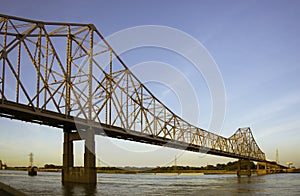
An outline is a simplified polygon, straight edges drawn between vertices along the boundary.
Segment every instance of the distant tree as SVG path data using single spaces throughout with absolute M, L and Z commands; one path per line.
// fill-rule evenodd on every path
M 206 168 L 208 170 L 212 170 L 216 169 L 216 167 L 212 165 L 207 165 Z
M 45 164 L 44 167 L 46 169 L 61 169 L 62 167 L 63 166 L 59 166 L 52 164 Z

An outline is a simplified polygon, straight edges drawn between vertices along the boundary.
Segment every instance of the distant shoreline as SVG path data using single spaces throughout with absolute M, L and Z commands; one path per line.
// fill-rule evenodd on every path
M 97 168 L 97 173 L 108 174 L 162 174 L 160 175 L 167 174 L 165 175 L 172 174 L 179 174 L 177 175 L 184 174 L 190 175 L 199 174 L 211 175 L 224 174 L 235 174 L 238 172 L 235 170 L 216 170 L 190 169 L 185 169 L 179 170 L 181 169 L 176 169 L 170 170 L 172 169 L 158 168 L 151 168 L 143 169 L 139 168 L 133 169 L 120 168 L 112 167 L 100 167 L 102 168 Z M 57 172 L 61 173 L 62 169 L 60 168 L 38 168 L 38 172 Z M 6 170 L 24 171 L 28 171 L 28 167 L 7 167 Z M 287 169 L 287 171 L 282 173 L 300 173 L 300 169 L 294 169 L 290 168 L 292 169 Z M 252 169 L 253 174 L 256 171 Z
M 151 169 L 147 170 L 130 170 L 120 169 L 116 170 L 106 169 L 97 169 L 97 173 L 110 174 L 148 174 L 146 173 L 153 174 L 236 174 L 236 171 L 215 170 L 176 170 L 172 171 L 158 170 L 152 171 Z M 38 172 L 57 172 L 61 173 L 61 170 L 63 169 L 52 169 L 38 168 Z M 27 171 L 28 168 L 23 167 L 15 168 L 10 167 L 5 170 L 25 171 Z

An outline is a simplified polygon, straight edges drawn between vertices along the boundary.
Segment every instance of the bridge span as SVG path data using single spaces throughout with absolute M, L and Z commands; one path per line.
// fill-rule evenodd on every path
M 267 162 L 265 155 L 256 142 L 249 128 L 239 128 L 231 137 L 226 138 L 192 125 L 174 113 L 151 93 L 128 68 L 122 60 L 114 51 L 94 25 L 90 24 L 63 23 L 38 21 L 4 15 L 0 15 L 0 116 L 13 119 L 61 128 L 64 132 L 64 145 L 62 182 L 79 182 L 96 183 L 95 156 L 95 134 L 122 139 L 191 151 L 258 162 Z M 73 140 L 85 140 L 84 168 L 75 168 L 73 158 Z

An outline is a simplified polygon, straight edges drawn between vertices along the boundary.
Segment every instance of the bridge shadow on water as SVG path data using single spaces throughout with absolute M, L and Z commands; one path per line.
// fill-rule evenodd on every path
M 240 195 L 238 194 L 256 195 L 261 193 L 265 193 L 266 186 L 267 182 L 265 178 L 265 176 L 261 176 L 253 175 L 251 177 L 245 176 L 236 178 L 236 183 L 234 182 L 230 185 L 232 189 L 230 190 L 235 194 Z
M 64 183 L 62 187 L 64 195 L 72 196 L 75 195 L 88 195 L 90 196 L 97 195 L 97 186 L 95 185 L 86 184 L 76 183 Z

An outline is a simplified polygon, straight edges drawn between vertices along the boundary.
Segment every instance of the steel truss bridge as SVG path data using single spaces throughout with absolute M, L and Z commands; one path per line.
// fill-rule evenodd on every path
M 52 126 L 65 129 L 65 143 L 69 143 L 83 135 L 92 135 L 92 137 L 84 136 L 86 140 L 93 142 L 94 134 L 152 144 L 228 157 L 262 162 L 266 160 L 265 154 L 258 146 L 249 128 L 239 128 L 231 137 L 226 138 L 192 125 L 175 114 L 151 93 L 128 68 L 107 42 L 93 24 L 84 24 L 48 22 L 37 21 L 4 15 L 0 15 L 0 115 L 3 117 Z M 72 167 L 72 159 L 65 158 L 65 154 L 72 153 L 72 146 L 65 145 L 66 151 L 64 155 L 64 165 Z M 94 151 L 92 142 L 88 151 Z M 93 163 L 87 163 L 86 167 L 92 167 Z

